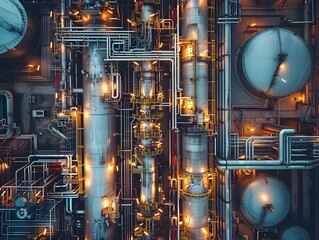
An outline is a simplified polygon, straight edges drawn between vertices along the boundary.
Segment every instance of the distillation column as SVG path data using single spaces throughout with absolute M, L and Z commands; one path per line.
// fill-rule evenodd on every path
M 162 117 L 162 113 L 159 112 L 158 104 L 162 102 L 163 97 L 162 93 L 156 92 L 155 79 L 155 71 L 151 61 L 143 61 L 138 68 L 140 68 L 139 91 L 136 98 L 131 100 L 137 104 L 139 113 L 133 116 L 139 121 L 134 127 L 134 137 L 138 139 L 136 148 L 135 149 L 135 157 L 141 166 L 136 171 L 141 174 L 141 180 L 140 199 L 137 201 L 138 203 L 137 221 L 140 222 L 137 228 L 135 228 L 135 236 L 141 237 L 144 239 L 152 239 L 156 234 L 154 221 L 158 221 L 160 218 L 161 211 L 158 207 L 157 199 L 156 176 L 156 162 L 157 158 L 162 152 L 161 131 L 159 122 L 157 123 L 158 119 Z M 154 8 L 153 4 L 148 4 L 144 3 L 141 7 L 142 31 L 144 36 L 143 46 L 148 50 L 151 50 L 151 25 L 154 15 Z
M 182 139 L 182 168 L 181 172 L 182 186 L 181 192 L 183 199 L 183 225 L 186 231 L 186 236 L 192 239 L 209 239 L 210 234 L 208 225 L 209 211 L 208 203 L 211 192 L 208 178 L 209 174 L 208 163 L 208 141 L 207 132 L 205 129 L 205 122 L 209 120 L 208 109 L 208 34 L 207 16 L 208 8 L 206 0 L 188 0 L 182 7 L 182 30 L 183 44 L 181 62 L 181 67 L 182 71 L 181 76 L 183 85 L 183 95 L 181 107 L 182 116 L 192 124 L 184 128 Z
M 115 237 L 115 228 L 111 214 L 109 209 L 115 209 L 114 202 L 116 194 L 115 181 L 116 151 L 115 138 L 113 137 L 115 126 L 115 110 L 111 103 L 107 102 L 105 96 L 110 95 L 110 81 L 105 73 L 104 58 L 98 48 L 103 48 L 102 43 L 90 42 L 89 46 L 83 49 L 83 68 L 85 72 L 83 77 L 84 115 L 84 135 L 85 153 L 84 152 L 85 169 L 85 239 L 89 240 L 112 239 Z M 101 27 L 101 24 L 94 24 L 94 27 Z

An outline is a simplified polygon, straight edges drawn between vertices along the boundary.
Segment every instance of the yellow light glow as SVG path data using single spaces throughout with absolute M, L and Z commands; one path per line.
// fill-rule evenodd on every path
M 83 20 L 84 22 L 88 22 L 90 19 L 90 15 L 87 14 L 83 16 Z
M 157 213 L 153 216 L 155 217 L 160 215 L 160 213 Z
M 268 203 L 269 201 L 269 196 L 267 194 L 263 194 L 260 196 L 261 200 L 265 203 Z
M 250 131 L 252 133 L 256 132 L 255 131 L 255 128 L 250 128 L 249 132 Z
M 51 19 L 53 15 L 53 12 L 51 10 L 49 15 Z
M 91 180 L 89 179 L 85 179 L 85 183 L 87 183 L 85 185 L 86 187 L 91 186 Z
M 50 45 L 51 50 L 53 47 L 53 42 L 51 40 Z
M 135 231 L 139 230 L 139 226 L 135 228 L 134 231 Z
M 186 49 L 187 53 L 187 56 L 192 56 L 193 55 L 193 51 L 192 46 L 187 47 L 187 51 Z
M 281 64 L 280 64 L 279 68 L 282 70 L 286 69 L 286 65 L 287 64 L 283 63 Z
M 129 19 L 126 20 L 131 24 L 134 23 Z
M 194 106 L 193 101 L 194 100 L 188 100 L 187 103 L 187 108 L 190 110 L 192 110 Z
M 43 232 L 43 235 L 46 235 L 47 231 L 47 228 L 45 228 Z
M 39 71 L 40 69 L 40 65 L 38 65 L 36 70 Z
M 163 44 L 162 41 L 159 45 L 159 48 L 162 48 Z
M 109 205 L 110 204 L 108 199 L 106 197 L 105 199 L 104 197 L 103 202 L 102 204 L 103 208 L 107 208 Z
M 252 23 L 251 25 L 250 23 L 250 27 L 253 27 L 257 25 L 256 23 Z
M 143 233 L 148 236 L 149 235 L 145 230 Z
M 132 62 L 137 66 L 139 66 L 139 63 L 135 61 Z
M 75 16 L 79 15 L 80 11 L 78 11 L 78 10 L 74 12 L 73 15 Z
M 153 61 L 152 63 L 153 65 L 157 63 L 159 61 Z
M 109 9 L 106 11 L 109 12 L 111 14 L 113 14 L 113 12 Z

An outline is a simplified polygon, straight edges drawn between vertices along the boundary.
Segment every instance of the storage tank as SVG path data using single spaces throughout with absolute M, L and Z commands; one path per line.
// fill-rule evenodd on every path
M 281 28 L 271 28 L 258 33 L 250 39 L 242 46 L 237 59 L 237 67 L 239 75 L 246 87 L 255 94 L 265 97 L 278 98 L 287 96 L 301 89 L 305 84 L 311 75 L 312 59 L 311 51 L 309 47 L 302 38 L 295 33 L 287 29 Z
M 8 51 L 16 47 L 23 38 L 26 32 L 28 24 L 27 15 L 25 10 L 21 3 L 17 0 L 1 0 L 0 17 L 0 54 L 6 53 Z
M 261 175 L 256 178 L 246 178 L 241 182 L 239 192 L 240 201 L 239 203 L 239 207 L 242 214 L 245 219 L 254 226 L 263 227 L 269 227 L 274 226 L 282 222 L 287 215 L 290 209 L 290 195 L 286 186 L 281 180 L 275 177 L 268 175 Z
M 309 240 L 311 239 L 309 234 L 307 230 L 299 226 L 292 226 L 287 228 L 286 229 L 281 236 L 280 240 Z

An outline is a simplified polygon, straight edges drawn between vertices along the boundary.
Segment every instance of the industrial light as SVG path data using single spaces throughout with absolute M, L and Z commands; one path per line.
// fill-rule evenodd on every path
M 137 66 L 139 66 L 139 63 L 135 61 L 132 62 Z
M 251 25 L 250 23 L 250 27 L 253 27 L 257 25 L 256 23 L 252 23 Z
M 140 227 L 139 226 L 135 228 L 134 231 L 140 230 L 139 229 Z
M 281 78 L 281 81 L 285 83 L 287 82 L 285 79 Z
M 149 235 L 145 230 L 143 233 L 148 236 Z
M 45 228 L 43 232 L 43 235 L 46 235 L 47 231 L 47 228 Z
M 126 20 L 131 24 L 134 23 L 129 19 Z
M 157 213 L 153 216 L 155 217 L 160 215 L 160 213 Z
M 1 195 L 1 197 L 4 196 L 4 195 L 6 191 L 4 190 Z
M 111 14 L 113 14 L 113 12 L 109 9 L 106 11 L 109 12 Z

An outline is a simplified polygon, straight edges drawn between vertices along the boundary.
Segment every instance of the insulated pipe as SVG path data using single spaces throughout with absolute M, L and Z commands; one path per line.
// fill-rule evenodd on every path
M 6 132 L 4 133 L 3 134 L 1 129 L 0 133 L 0 139 L 7 139 L 13 136 L 13 130 L 12 126 L 13 122 L 13 96 L 11 92 L 4 90 L 0 90 L 0 97 L 3 96 L 5 97 L 6 105 L 6 116 L 2 116 L 2 117 L 6 117 Z
M 217 158 L 225 159 L 226 163 L 230 159 L 231 149 L 231 124 L 231 68 L 231 24 L 228 22 L 220 26 L 220 30 L 218 46 L 218 52 L 220 59 L 217 64 L 218 65 L 217 88 L 217 93 L 216 91 L 217 98 L 216 102 L 217 104 L 216 108 L 217 112 L 217 152 L 216 154 Z M 219 172 L 219 177 L 220 185 L 224 183 L 219 189 L 220 201 L 219 208 L 217 209 L 220 216 L 218 234 L 221 240 L 232 240 L 232 228 L 231 183 L 231 171 L 226 170 L 223 172 Z M 224 9 L 223 15 L 229 17 L 231 14 L 228 7 L 232 4 L 230 0 L 225 0 L 222 9 Z
M 97 43 L 90 43 L 89 47 L 83 49 L 83 65 L 87 72 L 83 80 L 84 122 L 84 141 L 85 149 L 84 154 L 85 176 L 85 192 L 86 196 L 85 201 L 85 239 L 110 239 L 114 238 L 115 228 L 113 224 L 109 225 L 105 223 L 110 220 L 110 214 L 102 214 L 103 209 L 111 207 L 110 201 L 106 201 L 104 197 L 116 197 L 115 178 L 116 171 L 115 167 L 116 151 L 115 140 L 113 136 L 115 125 L 115 111 L 111 104 L 103 100 L 104 98 L 105 90 L 103 86 L 107 85 L 107 80 L 104 73 L 104 57 L 97 50 L 98 46 Z
M 61 76 L 60 87 L 61 97 L 60 95 L 62 106 L 62 111 L 66 110 L 66 78 L 66 48 L 64 44 L 64 43 L 59 44 L 61 45 L 61 68 L 62 72 Z M 64 21 L 65 16 L 66 4 L 66 0 L 61 0 L 61 14 L 60 22 L 62 30 L 65 26 L 65 19 Z

